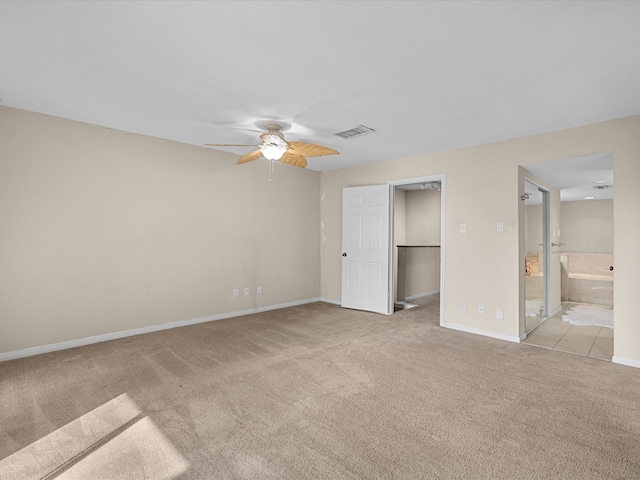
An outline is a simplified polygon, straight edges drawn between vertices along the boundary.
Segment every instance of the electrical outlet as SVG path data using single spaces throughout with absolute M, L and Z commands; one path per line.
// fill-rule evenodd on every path
M 250 294 L 250 290 L 247 286 L 245 289 L 244 287 L 244 296 L 249 296 Z
M 462 301 L 459 304 L 459 309 L 462 311 L 464 311 L 466 307 L 465 303 L 466 302 Z
M 466 233 L 466 224 L 462 223 L 459 225 L 459 229 L 460 233 Z
M 238 289 L 234 289 L 233 292 L 233 296 L 234 298 L 238 298 L 239 296 L 239 291 Z
M 260 286 L 258 286 L 256 290 L 257 294 L 262 294 L 262 287 Z
M 478 314 L 480 315 L 484 315 L 485 311 L 484 309 L 484 305 L 478 305 Z
M 503 222 L 497 222 L 497 227 L 496 227 L 498 232 L 503 232 L 504 230 L 504 226 Z
M 497 308 L 496 311 L 496 319 L 502 320 L 504 317 L 504 310 L 500 308 Z

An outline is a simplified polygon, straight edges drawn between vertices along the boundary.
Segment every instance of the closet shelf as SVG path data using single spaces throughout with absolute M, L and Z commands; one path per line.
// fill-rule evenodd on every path
M 436 248 L 440 247 L 440 245 L 397 245 L 398 248 Z

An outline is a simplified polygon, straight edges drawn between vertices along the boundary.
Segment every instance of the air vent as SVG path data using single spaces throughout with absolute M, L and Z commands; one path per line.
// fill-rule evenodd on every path
M 357 127 L 334 134 L 343 138 L 348 139 L 367 134 L 375 132 L 375 130 L 371 128 L 362 125 L 358 125 Z
M 599 190 L 602 190 L 610 188 L 609 187 L 609 185 L 596 185 L 592 188 Z

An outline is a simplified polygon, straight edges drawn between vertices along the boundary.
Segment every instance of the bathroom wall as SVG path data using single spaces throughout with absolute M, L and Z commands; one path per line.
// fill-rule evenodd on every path
M 604 283 L 605 288 L 594 280 L 581 279 L 569 281 L 568 276 L 573 273 L 584 274 L 612 275 L 608 268 L 612 265 L 613 239 L 613 200 L 564 201 L 560 205 L 560 241 L 565 244 L 561 249 L 565 257 L 570 260 L 571 270 L 562 269 L 562 301 L 574 301 L 590 303 L 612 304 L 612 282 Z M 541 294 L 541 281 L 535 274 L 539 268 L 538 260 L 542 235 L 542 209 L 540 205 L 525 205 L 526 224 L 525 249 L 527 253 L 528 264 L 532 270 L 532 276 L 526 278 L 527 298 L 539 298 Z M 577 294 L 576 285 L 585 284 L 590 292 Z M 598 295 L 597 289 L 606 290 L 603 295 Z M 585 265 L 591 260 L 591 265 Z M 552 252 L 558 250 L 553 247 Z M 603 257 L 607 260 L 600 261 Z
M 586 201 L 580 201 L 560 202 L 560 241 L 565 244 L 561 250 L 565 252 L 586 253 L 604 253 L 611 254 L 613 250 L 613 200 L 590 200 Z M 542 238 L 542 205 L 525 205 L 525 212 L 526 231 L 525 240 L 525 249 L 530 256 L 537 256 L 541 249 L 540 243 Z
M 613 200 L 589 200 L 566 202 L 561 203 L 561 240 L 565 245 L 561 248 L 565 252 L 598 253 L 613 253 L 614 226 L 613 221 Z

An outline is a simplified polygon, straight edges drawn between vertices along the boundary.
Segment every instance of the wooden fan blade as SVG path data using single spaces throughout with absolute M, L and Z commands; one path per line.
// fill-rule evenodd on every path
M 238 160 L 236 164 L 238 165 L 250 162 L 259 158 L 262 157 L 262 153 L 260 149 L 258 149 L 243 156 Z
M 332 155 L 339 154 L 336 150 L 323 146 L 315 144 L 299 142 L 289 142 L 292 149 L 297 153 L 304 156 L 309 157 Z
M 253 144 L 205 144 L 205 146 L 256 146 L 256 147 L 261 145 Z
M 289 150 L 285 152 L 281 159 L 279 161 L 282 163 L 299 167 L 304 168 L 307 166 L 307 162 L 306 158 L 302 155 L 293 152 Z

